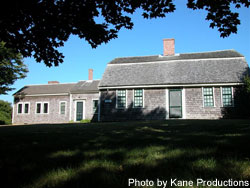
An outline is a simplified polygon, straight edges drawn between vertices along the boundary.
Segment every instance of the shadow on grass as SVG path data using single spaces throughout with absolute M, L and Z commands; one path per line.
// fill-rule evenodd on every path
M 186 180 L 196 180 L 197 178 L 210 179 L 250 179 L 250 164 L 249 160 L 250 152 L 248 144 L 250 141 L 250 122 L 246 120 L 208 120 L 204 121 L 200 120 L 180 120 L 176 121 L 156 121 L 134 122 L 104 123 L 89 124 L 39 125 L 8 127 L 1 127 L 0 130 L 0 179 L 3 185 L 8 185 L 8 187 L 52 187 L 57 188 L 62 187 L 128 187 L 128 178 L 136 178 L 142 180 L 148 179 L 153 180 L 159 178 L 163 180 L 168 180 L 171 178 L 176 178 Z

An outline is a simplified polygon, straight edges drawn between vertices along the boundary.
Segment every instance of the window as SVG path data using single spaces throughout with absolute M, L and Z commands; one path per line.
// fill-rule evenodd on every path
M 36 106 L 36 113 L 39 114 L 41 113 L 41 103 L 37 103 Z
M 27 114 L 29 113 L 29 103 L 25 103 L 24 106 L 24 113 Z
M 19 103 L 18 106 L 18 114 L 21 114 L 22 112 L 22 103 Z
M 65 115 L 66 113 L 66 102 L 60 102 L 60 114 Z
M 43 113 L 46 114 L 48 113 L 48 103 L 43 103 Z
M 93 100 L 93 114 L 98 114 L 98 100 Z
M 141 89 L 135 89 L 134 92 L 134 107 L 138 108 L 142 108 L 143 106 L 143 90 Z
M 224 107 L 228 107 L 233 106 L 232 93 L 232 88 L 230 87 L 222 87 L 222 97 L 223 105 Z
M 213 107 L 214 105 L 213 90 L 213 88 L 211 87 L 206 87 L 208 88 L 203 88 L 203 95 L 204 107 Z
M 125 108 L 126 106 L 126 90 L 117 90 L 117 108 Z

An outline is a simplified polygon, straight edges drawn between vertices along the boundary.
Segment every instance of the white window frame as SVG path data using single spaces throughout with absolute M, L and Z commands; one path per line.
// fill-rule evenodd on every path
M 42 106 L 43 110 L 42 113 L 43 111 L 43 114 L 49 114 L 49 102 L 45 102 L 44 101 Z M 45 105 L 47 103 L 48 105 L 47 113 L 44 113 L 44 103 Z
M 36 104 L 35 109 L 35 114 L 42 114 L 43 110 L 42 109 L 42 102 L 36 102 L 35 106 Z M 37 113 L 37 104 L 41 104 L 40 113 Z
M 126 109 L 127 107 L 127 96 L 128 94 L 127 89 L 117 89 L 116 92 L 116 109 Z M 125 95 L 126 93 L 125 100 L 125 107 L 118 107 L 118 90 L 125 90 Z
M 59 104 L 59 114 L 62 115 L 66 115 L 67 111 L 67 101 L 60 101 Z M 61 103 L 65 103 L 65 114 L 62 114 L 61 111 Z
M 18 115 L 23 114 L 23 105 L 24 107 L 23 102 L 18 102 L 17 105 L 17 113 Z M 21 104 L 22 105 L 21 110 L 22 110 L 20 114 L 19 112 L 19 104 Z
M 49 114 L 49 105 L 50 107 L 49 102 L 45 101 L 46 102 L 36 102 L 35 113 L 36 114 Z M 48 113 L 44 113 L 44 104 L 47 103 L 48 105 Z M 41 112 L 39 113 L 37 113 L 37 104 L 41 104 Z
M 133 89 L 133 108 L 144 108 L 144 89 L 139 88 L 137 89 Z M 142 90 L 142 104 L 143 102 L 142 107 L 135 107 L 135 97 L 134 99 L 135 95 L 134 96 L 135 92 L 134 94 L 135 90 Z
M 235 107 L 234 106 L 234 90 L 232 86 L 231 87 L 229 86 L 224 86 L 220 87 L 220 89 L 221 93 L 220 91 L 221 95 L 221 106 L 225 108 Z M 224 106 L 223 101 L 223 87 L 230 87 L 231 89 L 232 101 L 232 105 L 230 106 Z
M 25 115 L 30 114 L 30 106 L 30 102 L 18 102 L 17 105 L 17 113 L 18 115 L 22 114 Z M 25 104 L 28 104 L 29 105 L 28 108 L 28 113 L 25 113 Z M 22 110 L 20 114 L 19 112 L 19 104 L 23 105 L 22 106 L 21 109 L 22 107 L 21 111 Z
M 76 121 L 76 117 L 77 107 L 77 102 L 83 102 L 83 119 L 82 120 L 86 119 L 85 118 L 85 103 L 86 99 L 82 99 L 80 100 L 76 99 L 75 101 L 74 99 L 74 114 L 73 112 L 74 116 L 74 122 L 79 122 L 81 121 Z
M 24 102 L 23 105 L 23 114 L 30 114 L 30 102 Z M 25 113 L 25 104 L 28 104 L 28 113 Z
M 205 108 L 209 108 L 216 107 L 215 102 L 215 96 L 214 87 L 202 87 L 202 93 L 203 107 Z M 205 105 L 204 94 L 204 88 L 212 88 L 212 93 L 213 91 L 212 95 L 213 93 L 213 106 L 205 106 L 204 103 Z
M 99 99 L 92 99 L 92 114 L 98 114 L 99 112 L 98 113 L 99 109 Z M 93 101 L 98 101 L 97 110 L 97 112 L 95 112 L 93 111 L 94 107 L 94 105 Z

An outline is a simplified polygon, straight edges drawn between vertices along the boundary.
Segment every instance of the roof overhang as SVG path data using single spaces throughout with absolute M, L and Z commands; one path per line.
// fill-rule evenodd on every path
M 201 83 L 199 84 L 172 84 L 154 85 L 138 85 L 120 86 L 98 86 L 99 90 L 106 89 L 125 89 L 142 88 L 161 88 L 178 87 L 200 87 L 217 86 L 232 86 L 243 85 L 243 83 Z

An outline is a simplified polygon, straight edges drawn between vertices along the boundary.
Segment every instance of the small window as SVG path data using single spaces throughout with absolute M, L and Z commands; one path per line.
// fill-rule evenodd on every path
M 93 114 L 98 114 L 98 100 L 93 100 Z
M 223 106 L 225 107 L 229 107 L 233 106 L 232 93 L 232 88 L 230 87 L 222 87 L 222 96 Z
M 43 113 L 46 114 L 47 114 L 49 109 L 48 110 L 49 106 L 48 103 L 43 103 Z
M 25 103 L 24 106 L 24 113 L 27 114 L 29 113 L 29 103 Z
M 117 90 L 117 108 L 125 108 L 126 106 L 126 90 Z
M 66 112 L 66 102 L 60 102 L 60 114 L 64 115 Z
M 204 107 L 213 107 L 214 105 L 213 90 L 213 88 L 211 87 L 206 87 L 208 88 L 203 88 L 203 95 Z
M 18 106 L 18 114 L 21 114 L 22 112 L 22 103 L 19 103 Z
M 41 103 L 37 103 L 36 106 L 36 113 L 39 114 L 41 113 Z
M 138 108 L 142 108 L 143 106 L 143 90 L 141 89 L 135 89 L 134 92 L 134 107 Z

